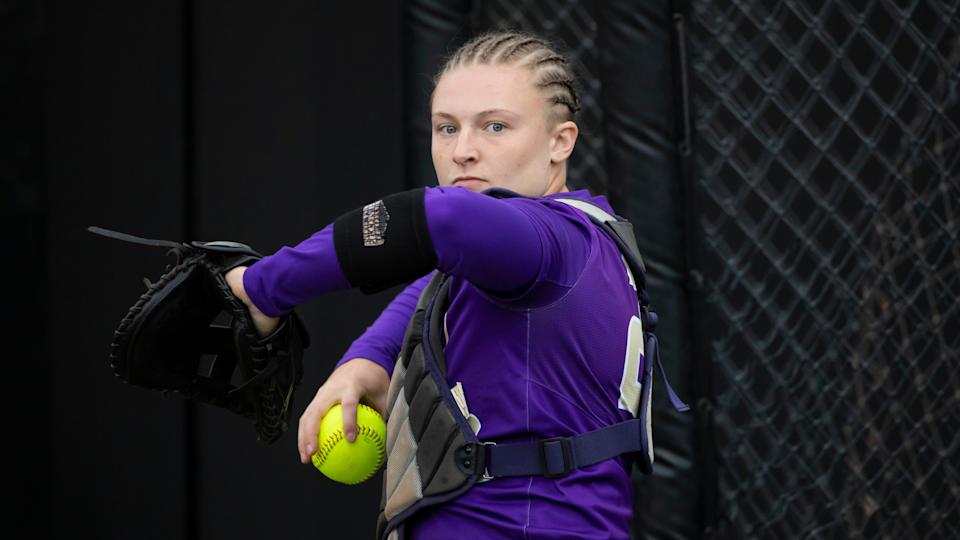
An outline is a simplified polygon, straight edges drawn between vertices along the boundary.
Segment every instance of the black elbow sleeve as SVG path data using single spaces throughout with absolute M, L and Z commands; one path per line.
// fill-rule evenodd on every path
M 343 215 L 335 220 L 333 233 L 335 249 L 341 268 L 350 284 L 369 294 L 421 277 L 436 267 L 437 259 L 427 225 L 424 206 L 425 187 L 394 194 Z

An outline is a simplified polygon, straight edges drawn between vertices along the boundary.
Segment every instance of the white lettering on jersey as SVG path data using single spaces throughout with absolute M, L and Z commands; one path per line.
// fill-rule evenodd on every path
M 639 381 L 639 375 L 643 353 L 643 330 L 640 318 L 636 316 L 632 316 L 629 323 L 626 351 L 622 378 L 620 386 L 619 408 L 630 412 L 635 418 L 638 413 L 641 395 L 641 385 Z
M 620 395 L 618 405 L 620 409 L 629 411 L 635 418 L 638 414 L 641 396 L 640 370 L 644 351 L 644 334 L 640 318 L 634 314 L 629 321 L 626 350 L 623 371 L 620 387 Z M 621 257 L 628 279 L 629 284 L 636 292 L 636 286 L 634 278 L 625 259 L 621 253 Z M 640 311 L 638 302 L 638 315 Z

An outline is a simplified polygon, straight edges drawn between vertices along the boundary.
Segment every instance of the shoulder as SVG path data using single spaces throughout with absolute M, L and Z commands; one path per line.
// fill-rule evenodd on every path
M 502 200 L 511 205 L 545 215 L 554 214 L 565 217 L 570 217 L 587 224 L 591 223 L 589 213 L 594 209 L 610 216 L 617 217 L 615 212 L 606 197 L 602 195 L 594 195 L 587 190 L 581 190 L 558 193 L 536 198 L 523 196 L 508 190 L 499 188 L 492 188 L 481 192 L 485 195 Z
M 614 212 L 604 197 L 593 196 L 587 191 L 568 192 L 537 198 L 524 197 L 504 190 L 488 190 L 483 193 L 501 200 L 524 213 L 533 225 L 541 241 L 541 266 L 534 284 L 521 295 L 509 299 L 499 298 L 517 307 L 537 309 L 551 305 L 566 295 L 580 280 L 589 264 L 596 264 L 599 254 L 609 251 L 604 244 L 609 241 L 605 235 L 582 209 L 563 200 L 577 201 L 593 204 L 609 213 Z

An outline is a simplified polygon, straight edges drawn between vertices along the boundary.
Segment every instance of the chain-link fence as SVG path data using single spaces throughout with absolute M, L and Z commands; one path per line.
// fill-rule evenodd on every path
M 703 293 L 710 315 L 700 319 L 705 357 L 712 385 L 716 455 L 718 535 L 723 538 L 960 538 L 960 475 L 957 468 L 960 425 L 960 242 L 960 1 L 742 2 L 738 0 L 692 1 L 689 37 L 695 138 L 690 186 L 697 270 L 705 277 Z

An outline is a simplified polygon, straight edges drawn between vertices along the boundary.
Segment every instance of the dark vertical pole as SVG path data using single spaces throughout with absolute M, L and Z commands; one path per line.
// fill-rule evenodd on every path
M 195 17 L 192 0 L 182 0 L 182 89 L 183 169 L 182 173 L 183 189 L 183 232 L 185 240 L 196 238 L 195 175 L 196 168 L 195 143 L 194 133 L 195 127 Z M 198 494 L 197 415 L 196 406 L 193 401 L 187 399 L 183 409 L 185 486 L 184 493 L 184 540 L 196 540 L 198 528 L 197 504 Z
M 689 325 L 690 335 L 701 337 L 692 340 L 695 370 L 694 385 L 696 400 L 694 408 L 697 426 L 697 448 L 696 475 L 699 480 L 701 538 L 708 540 L 716 536 L 718 476 L 713 426 L 713 411 L 712 366 L 708 344 L 703 337 L 704 314 L 707 307 L 704 295 L 704 276 L 698 266 L 702 258 L 697 250 L 699 245 L 693 234 L 699 230 L 696 192 L 695 165 L 693 154 L 694 138 L 692 122 L 692 88 L 693 80 L 690 76 L 688 41 L 690 10 L 688 2 L 673 2 L 673 19 L 675 47 L 675 105 L 677 109 L 678 157 L 682 180 L 682 200 L 685 206 L 686 224 L 684 241 L 688 274 L 687 278 Z

